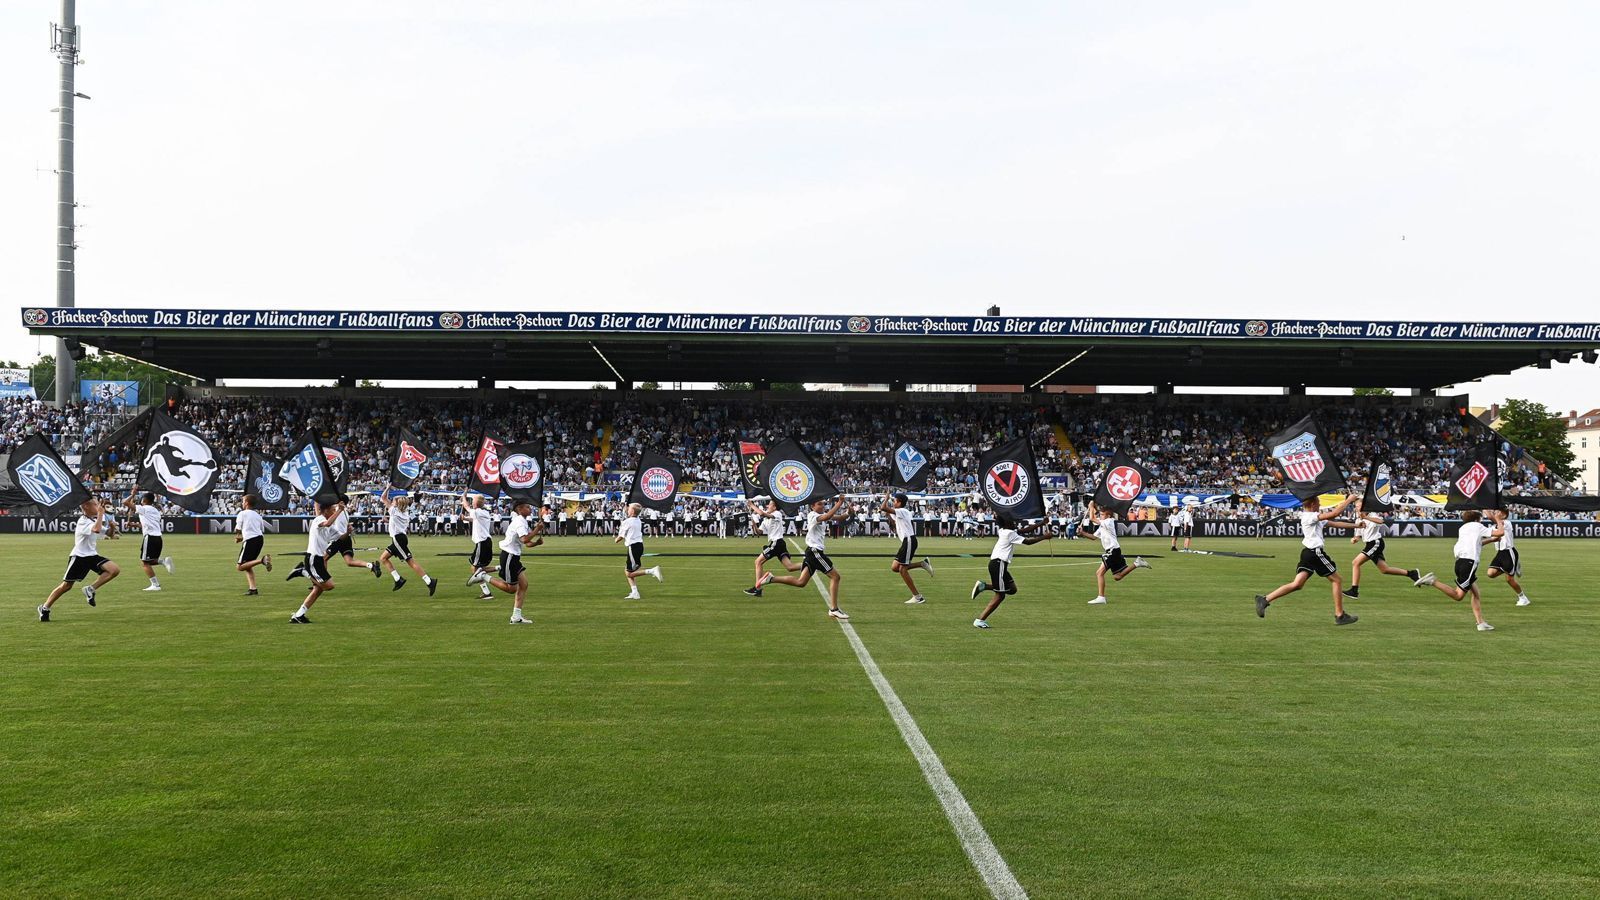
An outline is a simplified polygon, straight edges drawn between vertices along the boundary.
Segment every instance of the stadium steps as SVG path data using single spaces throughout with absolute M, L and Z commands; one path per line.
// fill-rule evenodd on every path
M 1073 443 L 1068 436 L 1061 422 L 1057 420 L 1051 424 L 1052 431 L 1059 447 L 1070 457 L 1074 464 L 1079 463 L 1079 455 Z

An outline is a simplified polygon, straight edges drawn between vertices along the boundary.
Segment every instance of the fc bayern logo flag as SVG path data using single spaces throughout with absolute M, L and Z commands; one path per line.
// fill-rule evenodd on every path
M 1137 460 L 1120 448 L 1110 460 L 1093 495 L 1094 503 L 1102 510 L 1124 516 L 1141 494 L 1152 490 L 1152 473 Z
M 889 483 L 891 487 L 911 491 L 925 491 L 928 485 L 930 464 L 928 455 L 920 448 L 908 441 L 903 441 L 897 445 L 893 452 L 890 467 Z
M 759 477 L 759 469 L 766 456 L 765 448 L 758 442 L 741 440 L 738 445 L 741 480 L 746 498 L 753 498 L 767 493 Z
M 1460 455 L 1450 471 L 1448 496 L 1445 508 L 1449 510 L 1480 509 L 1502 509 L 1498 471 L 1500 452 L 1498 440 L 1490 440 L 1476 445 Z
M 1023 521 L 1043 519 L 1045 515 L 1042 487 L 1031 446 L 1025 438 L 1018 438 L 984 452 L 979 461 L 978 479 L 981 493 L 1001 524 L 1011 526 Z
M 1362 501 L 1363 512 L 1392 512 L 1396 492 L 1393 476 L 1394 466 L 1387 460 L 1375 458 L 1371 464 Z
M 638 503 L 646 508 L 666 512 L 673 510 L 676 495 L 683 481 L 683 469 L 675 462 L 662 454 L 647 450 L 642 453 L 634 475 L 628 498 L 629 503 Z
M 282 511 L 288 508 L 290 485 L 279 474 L 283 464 L 282 460 L 252 452 L 250 456 L 243 489 L 245 493 L 255 495 L 259 502 L 258 510 Z
M 331 503 L 338 500 L 340 492 L 326 453 L 317 434 L 309 431 L 293 445 L 278 470 L 279 477 L 295 491 L 320 503 Z
M 498 474 L 500 485 L 506 495 L 514 500 L 530 500 L 536 505 L 542 504 L 545 483 L 544 446 L 542 440 L 512 445 L 503 446 L 498 453 Z
M 10 452 L 6 469 L 11 480 L 40 510 L 42 515 L 49 517 L 58 516 L 78 506 L 90 498 L 90 494 L 81 481 L 43 436 L 35 433 Z
M 501 490 L 500 467 L 500 455 L 506 445 L 504 441 L 483 433 L 479 438 L 468 482 L 469 491 L 479 493 L 488 498 L 497 497 Z
M 207 440 L 159 408 L 151 417 L 138 477 L 139 487 L 167 498 L 190 512 L 203 513 L 209 509 L 211 495 L 216 486 L 219 464 Z
M 401 488 L 407 488 L 422 475 L 424 465 L 433 457 L 433 451 L 408 429 L 401 427 L 395 445 L 391 453 L 390 479 L 393 486 Z
M 840 493 L 830 478 L 802 445 L 792 438 L 787 438 L 768 451 L 758 470 L 758 479 L 762 493 L 769 494 L 785 510 L 792 511 L 817 500 L 829 499 Z
M 1309 415 L 1299 422 L 1267 439 L 1265 446 L 1270 466 L 1281 479 L 1288 491 L 1301 500 L 1345 489 L 1347 478 L 1322 430 L 1313 417 Z

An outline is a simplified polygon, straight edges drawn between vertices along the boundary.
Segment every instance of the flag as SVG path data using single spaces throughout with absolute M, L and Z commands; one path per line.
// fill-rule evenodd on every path
M 1313 417 L 1309 415 L 1299 422 L 1267 439 L 1266 451 L 1272 465 L 1290 493 L 1302 500 L 1325 493 L 1337 492 L 1346 488 L 1346 477 L 1325 436 Z
M 338 500 L 340 493 L 325 450 L 315 432 L 310 430 L 293 447 L 279 468 L 278 474 L 293 490 L 320 503 L 331 503 Z
M 536 507 L 542 503 L 544 488 L 544 445 L 541 440 L 513 445 L 502 445 L 497 452 L 498 477 L 499 487 L 504 489 L 505 494 L 514 500 L 531 500 Z M 484 445 L 480 443 L 480 453 Z
M 1497 468 L 1500 458 L 1498 441 L 1491 440 L 1477 444 L 1459 456 L 1449 475 L 1449 490 L 1445 509 L 1450 510 L 1479 509 L 1501 509 L 1500 484 Z
M 926 491 L 929 475 L 929 461 L 926 453 L 910 442 L 901 442 L 895 449 L 890 467 L 889 480 L 889 487 L 912 491 Z
M 469 490 L 481 494 L 487 498 L 495 498 L 501 491 L 500 471 L 500 455 L 506 445 L 504 441 L 481 433 L 469 478 Z
M 341 449 L 329 446 L 324 446 L 323 451 L 329 470 L 332 474 L 334 484 L 338 494 L 342 496 L 347 493 L 348 479 L 348 470 L 345 453 Z
M 189 512 L 200 513 L 208 511 L 219 465 L 208 442 L 201 436 L 163 410 L 158 410 L 151 416 L 138 477 L 139 487 L 166 497 Z
M 672 511 L 676 494 L 683 482 L 683 469 L 676 462 L 661 454 L 646 449 L 641 455 L 628 496 L 628 503 L 638 503 L 647 508 L 663 512 Z
M 288 508 L 290 484 L 279 474 L 284 461 L 255 452 L 251 452 L 245 477 L 244 492 L 255 495 L 259 502 L 258 510 L 282 511 Z
M 1367 512 L 1392 512 L 1397 497 L 1393 477 L 1393 466 L 1386 460 L 1374 459 L 1371 464 L 1362 501 L 1362 511 Z
M 1022 521 L 1045 518 L 1043 495 L 1034 455 L 1026 438 L 1018 438 L 984 452 L 979 460 L 979 481 L 981 492 L 993 509 L 997 520 L 1003 525 L 1012 526 Z
M 90 499 L 90 494 L 77 475 L 70 470 L 65 462 L 42 435 L 36 433 L 27 438 L 10 453 L 7 464 L 7 471 L 12 483 L 40 508 L 41 514 L 47 517 L 56 517 Z
M 393 486 L 407 489 L 422 473 L 424 464 L 428 463 L 433 451 L 408 429 L 401 427 L 395 446 L 391 454 L 390 481 Z
M 786 438 L 766 453 L 758 469 L 758 483 L 783 509 L 792 510 L 818 500 L 832 498 L 840 493 L 829 477 L 801 444 L 791 438 Z
M 1092 498 L 1099 509 L 1123 516 L 1142 493 L 1149 492 L 1153 474 L 1139 462 L 1124 451 L 1119 449 L 1110 460 Z
M 766 493 L 759 474 L 760 467 L 767 453 L 760 443 L 741 440 L 738 445 L 741 477 L 744 491 L 747 498 L 752 498 Z

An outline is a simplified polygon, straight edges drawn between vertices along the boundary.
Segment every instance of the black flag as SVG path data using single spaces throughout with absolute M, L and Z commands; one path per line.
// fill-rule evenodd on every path
M 390 480 L 394 487 L 407 488 L 423 474 L 423 466 L 432 458 L 432 450 L 408 429 L 401 427 L 391 455 Z
M 163 410 L 158 409 L 151 418 L 138 478 L 139 487 L 166 497 L 191 512 L 202 513 L 209 509 L 211 495 L 216 486 L 218 463 L 208 442 L 196 432 L 179 422 Z
M 90 499 L 90 494 L 76 473 L 72 472 L 65 462 L 42 435 L 36 433 L 27 438 L 8 455 L 7 472 L 14 485 L 39 507 L 41 514 L 47 517 L 56 517 Z
M 1004 525 L 1012 526 L 1026 520 L 1045 518 L 1043 494 L 1033 452 L 1026 438 L 1018 438 L 984 452 L 979 461 L 978 478 L 982 494 L 993 509 L 997 520 Z
M 499 495 L 501 489 L 500 468 L 500 456 L 506 445 L 504 441 L 481 433 L 469 476 L 469 491 L 480 493 L 487 498 L 493 498 Z
M 244 482 L 244 493 L 252 494 L 257 498 L 258 510 L 282 511 L 288 508 L 290 486 L 279 474 L 283 461 L 253 451 L 250 455 Z
M 536 507 L 542 503 L 544 490 L 544 445 L 541 440 L 513 445 L 502 446 L 498 451 L 498 481 L 505 494 L 514 500 L 530 500 Z M 484 445 L 480 442 L 480 451 Z
M 325 450 L 315 432 L 307 432 L 292 448 L 278 470 L 279 477 L 297 492 L 320 503 L 331 503 L 338 500 L 340 493 Z
M 742 440 L 738 443 L 739 457 L 739 465 L 744 492 L 747 498 L 753 498 L 766 493 L 759 475 L 759 469 L 767 453 L 761 443 Z
M 667 513 L 673 509 L 677 492 L 682 484 L 684 470 L 676 462 L 661 454 L 647 450 L 642 453 L 634 475 L 628 498 L 628 503 L 638 503 L 647 508 Z
M 1140 494 L 1151 490 L 1152 472 L 1124 451 L 1119 449 L 1110 460 L 1093 495 L 1093 499 L 1098 509 L 1124 516 Z
M 1491 440 L 1477 444 L 1459 456 L 1449 475 L 1449 491 L 1445 509 L 1450 510 L 1479 509 L 1498 509 L 1502 507 L 1497 467 L 1500 457 L 1498 441 Z
M 814 501 L 836 497 L 840 492 L 823 469 L 814 460 L 804 447 L 792 438 L 787 438 L 765 453 L 758 471 L 758 484 L 784 509 L 791 510 L 807 505 Z
M 930 463 L 926 453 L 920 448 L 909 442 L 901 442 L 894 451 L 890 466 L 889 487 L 918 492 L 925 491 L 928 483 Z
M 1371 464 L 1362 501 L 1362 512 L 1389 512 L 1393 510 L 1396 496 L 1393 474 L 1393 466 L 1388 460 L 1375 458 Z
M 1346 477 L 1323 432 L 1313 417 L 1308 415 L 1298 423 L 1268 438 L 1265 445 L 1269 463 L 1291 493 L 1300 500 L 1342 490 L 1346 487 Z
M 339 495 L 346 495 L 349 475 L 346 455 L 341 449 L 330 446 L 324 446 L 323 450 L 329 469 L 333 476 L 334 484 Z

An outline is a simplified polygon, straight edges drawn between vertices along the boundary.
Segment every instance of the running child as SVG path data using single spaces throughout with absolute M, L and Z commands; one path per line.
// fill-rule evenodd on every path
M 757 518 L 760 530 L 768 541 L 755 559 L 755 586 L 744 590 L 745 594 L 757 597 L 762 596 L 761 582 L 766 562 L 777 558 L 788 572 L 798 571 L 802 566 L 793 562 L 788 545 L 784 537 L 785 523 L 783 514 L 776 502 L 768 498 L 766 507 L 762 508 L 752 501 L 746 501 L 752 515 Z
M 1137 556 L 1130 565 L 1122 554 L 1116 528 L 1116 513 L 1100 510 L 1091 499 L 1087 515 L 1095 526 L 1094 532 L 1102 545 L 1101 562 L 1096 571 L 1097 596 L 1089 601 L 1088 605 L 1104 605 L 1108 602 L 1106 594 L 1106 574 L 1110 574 L 1115 581 L 1120 581 L 1139 568 L 1150 569 L 1150 563 Z
M 338 515 L 333 526 L 335 538 L 328 548 L 328 555 L 330 559 L 336 554 L 342 557 L 347 567 L 367 569 L 374 577 L 381 577 L 381 569 L 378 562 L 366 562 L 356 558 L 353 543 L 353 528 L 347 511 L 348 497 L 341 496 L 337 505 Z
M 380 556 L 379 564 L 387 568 L 394 582 L 392 591 L 398 591 L 407 583 L 391 560 L 398 559 L 405 563 L 421 577 L 431 597 L 435 594 L 438 581 L 431 577 L 415 559 L 409 549 L 408 532 L 414 517 L 410 510 L 411 500 L 408 496 L 391 497 L 385 492 L 382 499 L 388 511 L 387 527 L 391 542 Z
M 507 523 L 500 550 L 498 577 L 492 577 L 486 572 L 476 572 L 470 582 L 513 594 L 514 604 L 509 625 L 532 624 L 523 615 L 523 607 L 528 588 L 528 582 L 522 558 L 524 548 L 542 546 L 544 525 L 542 519 L 536 526 L 530 523 L 532 501 L 525 499 L 518 499 L 513 502 L 512 513 Z
M 140 564 L 148 579 L 148 585 L 142 590 L 148 592 L 159 592 L 162 588 L 152 566 L 161 565 L 170 575 L 174 569 L 171 557 L 162 555 L 163 543 L 162 516 L 159 508 L 155 506 L 156 497 L 151 491 L 136 499 L 136 488 L 124 499 L 123 504 L 133 518 L 137 519 L 142 537 L 140 553 Z
M 993 591 L 994 598 L 973 622 L 974 627 L 986 629 L 990 627 L 986 619 L 994 612 L 1007 596 L 1017 593 L 1018 587 L 1009 570 L 1015 548 L 1020 545 L 1030 545 L 1052 538 L 1051 533 L 1047 530 L 1042 534 L 1032 534 L 1046 524 L 1042 522 L 1025 524 L 1013 529 L 997 522 L 997 539 L 988 563 L 989 581 L 977 580 L 971 593 L 971 598 L 975 600 L 986 591 Z
M 491 510 L 486 509 L 484 496 L 474 494 L 469 498 L 465 490 L 460 500 L 465 520 L 469 527 L 473 548 L 469 556 L 469 563 L 474 570 L 467 585 L 479 584 L 481 588 L 480 599 L 492 599 L 492 594 L 485 579 L 477 579 L 478 574 L 490 574 L 493 557 L 492 528 Z
M 1368 513 L 1363 510 L 1362 501 L 1358 499 L 1354 505 L 1355 515 L 1353 524 L 1355 532 L 1350 539 L 1351 543 L 1363 542 L 1363 548 L 1354 558 L 1352 567 L 1353 571 L 1351 586 L 1343 591 L 1344 596 L 1354 599 L 1358 598 L 1362 567 L 1368 561 L 1373 562 L 1381 574 L 1407 577 L 1418 587 L 1424 576 L 1416 569 L 1403 569 L 1390 565 L 1385 557 L 1384 519 L 1379 513 Z
M 1486 622 L 1482 613 L 1480 592 L 1476 584 L 1482 544 L 1492 542 L 1491 529 L 1481 522 L 1482 514 L 1477 510 L 1462 510 L 1461 515 L 1462 523 L 1454 549 L 1455 586 L 1434 582 L 1428 582 L 1447 596 L 1458 602 L 1469 595 L 1477 630 L 1483 633 L 1494 630 L 1492 625 Z
M 922 568 L 932 577 L 934 573 L 930 558 L 925 557 L 919 562 L 915 560 L 918 542 L 915 525 L 911 511 L 907 508 L 908 500 L 907 494 L 901 492 L 885 496 L 881 509 L 892 520 L 896 536 L 900 539 L 900 546 L 891 564 L 891 570 L 899 574 L 912 594 L 906 604 L 919 604 L 927 602 L 918 590 L 910 573 L 912 569 Z
M 659 565 L 647 569 L 642 567 L 644 553 L 643 530 L 639 515 L 642 509 L 641 503 L 630 503 L 626 509 L 626 516 L 620 524 L 613 543 L 625 543 L 627 550 L 627 559 L 625 565 L 625 575 L 630 587 L 630 592 L 624 599 L 636 600 L 641 598 L 636 581 L 638 577 L 649 575 L 661 582 L 662 576 Z
M 263 517 L 255 510 L 256 498 L 251 494 L 244 494 L 241 501 L 242 508 L 236 516 L 234 532 L 236 543 L 242 543 L 235 570 L 245 573 L 247 583 L 246 596 L 260 595 L 254 570 L 258 566 L 263 566 L 269 574 L 272 570 L 271 555 L 262 555 L 265 528 Z
M 291 624 L 312 624 L 307 613 L 322 594 L 336 589 L 326 563 L 330 546 L 340 533 L 336 524 L 338 517 L 342 512 L 341 504 L 335 502 L 326 506 L 314 501 L 313 506 L 316 515 L 308 525 L 308 541 L 305 561 L 303 565 L 303 577 L 309 578 L 312 584 L 307 596 L 290 620 Z
M 838 605 L 841 576 L 825 552 L 828 523 L 835 519 L 845 504 L 845 498 L 841 494 L 830 509 L 824 499 L 812 502 L 806 521 L 805 552 L 798 576 L 776 576 L 765 572 L 757 584 L 758 588 L 770 583 L 779 583 L 796 587 L 806 587 L 814 574 L 826 575 L 829 579 L 828 600 L 830 617 L 846 621 L 850 618 Z
M 1487 574 L 1492 579 L 1504 576 L 1508 585 L 1517 595 L 1516 605 L 1520 607 L 1531 605 L 1531 601 L 1523 590 L 1519 580 L 1521 576 L 1520 553 L 1515 547 L 1513 524 L 1506 510 L 1492 510 L 1487 512 L 1493 529 L 1490 535 L 1496 542 L 1496 554 L 1492 560 Z
M 1264 618 L 1269 605 L 1279 598 L 1300 590 L 1313 574 L 1329 579 L 1333 598 L 1336 625 L 1354 624 L 1360 617 L 1345 612 L 1343 605 L 1342 582 L 1335 562 L 1326 554 L 1324 532 L 1325 527 L 1354 528 L 1354 523 L 1332 521 L 1356 500 L 1355 495 L 1348 495 L 1330 510 L 1320 510 L 1320 499 L 1313 496 L 1302 501 L 1302 509 L 1298 516 L 1302 537 L 1302 549 L 1295 579 L 1277 588 L 1267 595 L 1255 595 L 1256 615 Z
M 83 586 L 82 591 L 89 606 L 96 606 L 96 591 L 119 574 L 121 569 L 113 562 L 98 554 L 98 542 L 109 526 L 109 519 L 101 502 L 95 498 L 84 502 L 74 530 L 74 543 L 62 581 L 37 609 L 40 622 L 49 622 L 51 610 L 55 602 L 75 584 L 83 580 L 92 571 L 100 576 L 91 584 Z

